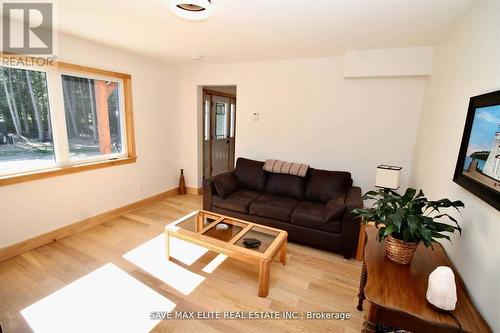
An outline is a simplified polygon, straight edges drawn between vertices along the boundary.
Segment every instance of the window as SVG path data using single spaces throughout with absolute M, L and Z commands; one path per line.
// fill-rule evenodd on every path
M 218 139 L 222 139 L 227 138 L 227 116 L 228 118 L 227 109 L 227 103 L 220 102 L 216 102 L 215 125 L 215 138 Z
M 119 93 L 120 87 L 118 82 L 109 81 L 66 75 L 62 75 L 62 81 L 67 134 L 69 150 L 69 156 L 71 160 L 83 159 L 88 157 L 123 153 L 122 123 L 121 108 Z
M 0 174 L 9 174 L 56 166 L 54 151 L 53 138 L 51 127 L 46 73 L 40 71 L 1 67 L 0 78 L 0 164 Z
M 0 185 L 106 166 L 135 162 L 135 152 L 131 106 L 130 75 L 61 63 L 42 68 L 0 66 Z

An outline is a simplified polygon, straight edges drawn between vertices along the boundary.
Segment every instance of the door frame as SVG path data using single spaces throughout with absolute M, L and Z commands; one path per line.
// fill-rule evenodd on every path
M 213 169 L 212 162 L 212 134 L 214 127 L 214 120 L 215 114 L 213 111 L 214 102 L 213 100 L 214 96 L 217 96 L 229 99 L 228 112 L 229 112 L 228 123 L 228 140 L 230 140 L 229 147 L 229 160 L 228 162 L 230 171 L 234 170 L 235 156 L 236 130 L 237 96 L 235 95 L 219 92 L 202 87 L 202 107 L 201 111 L 202 127 L 202 134 L 201 138 L 202 142 L 202 179 L 211 178 Z M 205 125 L 205 104 L 207 95 L 210 102 L 210 110 L 209 115 L 210 119 L 208 123 L 209 141 L 205 140 L 207 134 L 206 131 L 207 129 Z M 208 175 L 206 174 L 205 161 L 207 157 L 209 160 L 209 168 Z M 233 133 L 233 137 L 231 137 L 231 120 L 234 124 Z M 231 105 L 234 105 L 234 115 L 231 114 Z M 207 148 L 207 143 L 208 145 L 208 151 Z M 232 120 L 232 115 L 234 119 Z

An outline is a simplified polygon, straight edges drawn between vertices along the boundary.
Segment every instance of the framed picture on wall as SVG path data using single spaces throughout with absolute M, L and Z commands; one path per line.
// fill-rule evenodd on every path
M 468 111 L 460 149 L 453 180 L 457 183 L 483 200 L 500 211 L 500 90 L 486 94 L 477 96 L 470 98 Z

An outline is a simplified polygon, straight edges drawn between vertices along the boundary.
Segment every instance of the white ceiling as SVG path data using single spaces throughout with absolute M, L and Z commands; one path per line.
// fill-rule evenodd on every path
M 56 0 L 56 12 L 59 29 L 64 32 L 116 47 L 178 63 L 192 62 L 192 55 L 203 55 L 203 62 L 236 62 L 332 56 L 351 50 L 433 45 L 440 37 L 468 8 L 474 0 L 250 0 L 213 0 L 213 15 L 211 19 L 200 22 L 184 21 L 170 13 L 168 0 Z

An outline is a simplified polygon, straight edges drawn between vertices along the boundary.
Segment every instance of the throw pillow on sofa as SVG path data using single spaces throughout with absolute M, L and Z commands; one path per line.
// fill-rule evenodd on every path
M 322 170 L 309 168 L 307 184 L 305 192 L 305 199 L 307 200 L 321 202 L 325 203 L 332 198 L 335 198 L 340 195 L 344 195 L 352 185 L 351 174 L 347 172 Z
M 214 185 L 217 192 L 220 197 L 225 198 L 232 193 L 238 189 L 238 183 L 234 175 L 231 173 L 232 174 L 227 174 L 227 176 L 214 179 Z
M 234 176 L 235 176 L 240 187 L 240 188 L 254 191 L 258 192 L 262 192 L 265 190 L 266 180 L 266 173 L 263 169 L 264 162 L 255 161 L 243 158 L 238 158 L 234 172 Z

